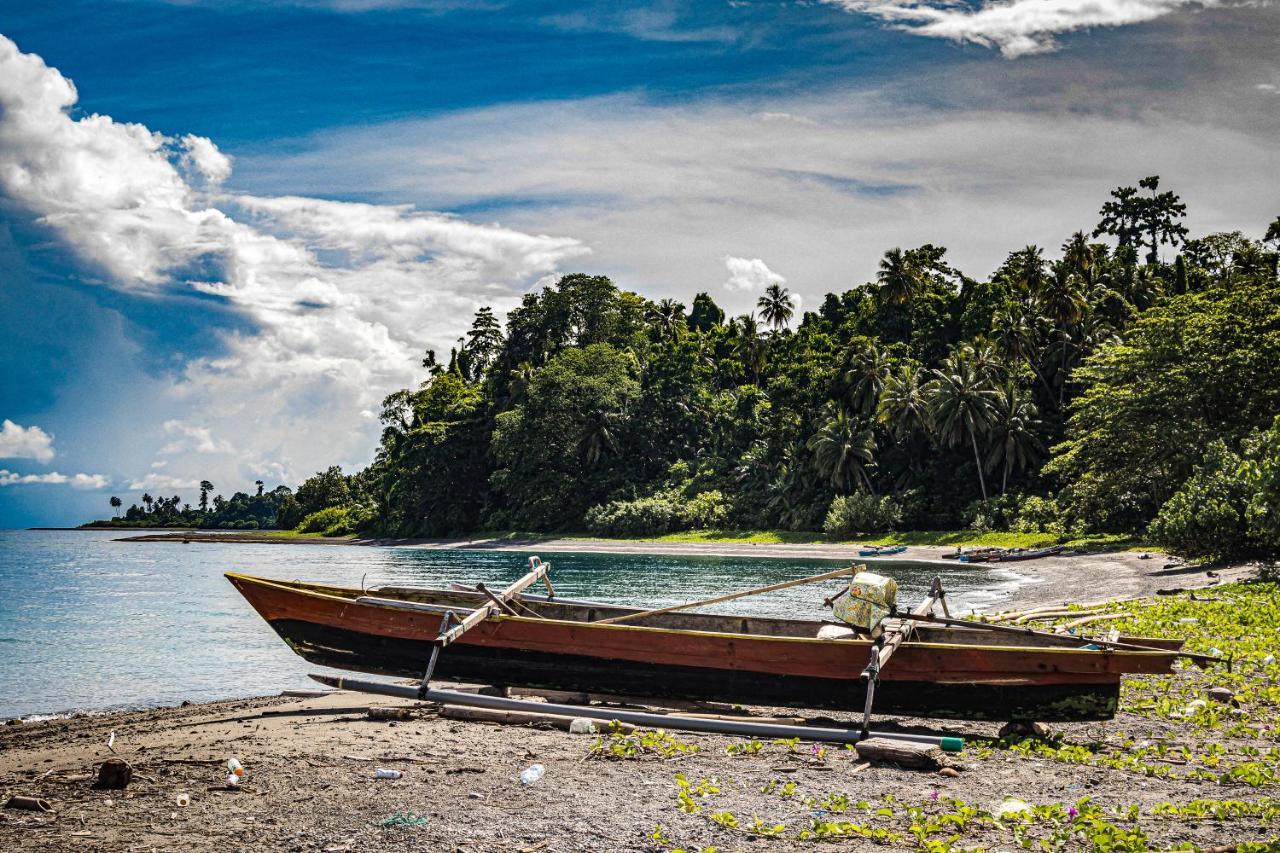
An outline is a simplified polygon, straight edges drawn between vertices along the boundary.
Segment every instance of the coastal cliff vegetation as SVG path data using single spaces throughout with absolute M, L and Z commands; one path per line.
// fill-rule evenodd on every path
M 988 278 L 972 279 L 949 262 L 946 249 L 930 244 L 885 252 L 875 276 L 804 311 L 780 281 L 767 286 L 754 314 L 729 318 L 708 294 L 653 302 L 600 275 L 573 274 L 524 297 L 503 324 L 485 307 L 445 360 L 426 352 L 423 382 L 385 398 L 381 444 L 370 466 L 351 476 L 334 467 L 289 490 L 209 498 L 210 483 L 194 509 L 175 498 L 132 507 L 118 523 L 281 528 L 404 537 L 441 536 L 496 529 L 634 536 L 698 529 L 824 530 L 832 536 L 953 528 L 1076 536 L 1086 533 L 1134 533 L 1180 553 L 1224 559 L 1269 558 L 1280 552 L 1280 218 L 1257 240 L 1238 232 L 1191 236 L 1184 225 L 1185 204 L 1153 177 L 1111 193 L 1095 229 L 1069 234 L 1054 257 L 1037 245 L 1016 249 Z

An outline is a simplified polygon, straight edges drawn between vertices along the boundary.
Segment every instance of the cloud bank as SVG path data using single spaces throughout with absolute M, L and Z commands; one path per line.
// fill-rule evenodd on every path
M 110 484 L 109 478 L 100 474 L 90 474 L 78 473 L 70 476 L 55 472 L 22 475 L 5 469 L 0 469 L 0 487 L 8 486 L 38 484 L 69 485 L 73 488 L 84 490 L 99 490 L 107 488 Z
M 496 224 L 480 224 L 403 205 L 381 206 L 296 197 L 266 198 L 221 191 L 232 172 L 231 160 L 209 139 L 191 135 L 174 138 L 99 114 L 72 117 L 78 94 L 69 79 L 0 35 L 0 194 L 94 271 L 99 285 L 149 299 L 185 297 L 181 310 L 198 311 L 210 302 L 240 319 L 237 327 L 216 332 L 218 354 L 190 360 L 168 389 L 172 401 L 201 414 L 198 427 L 189 419 L 164 423 L 161 453 L 223 454 L 231 458 L 175 474 L 249 482 L 263 474 L 294 479 L 332 461 L 367 462 L 377 425 L 358 413 L 378 410 L 382 396 L 416 380 L 423 348 L 445 348 L 481 304 L 506 310 L 532 283 L 588 249 L 576 239 L 519 232 Z
M 1090 28 L 1123 26 L 1146 22 L 1183 10 L 1207 8 L 1221 5 L 1221 0 L 987 0 L 978 8 L 945 0 L 821 0 L 850 12 L 867 15 L 888 23 L 907 33 L 998 48 L 1008 58 L 1053 51 L 1059 48 L 1054 36 Z
M 723 286 L 730 291 L 740 291 L 759 292 L 772 283 L 785 284 L 786 278 L 774 272 L 759 258 L 750 259 L 726 255 L 723 260 L 729 273 L 729 278 Z
M 55 457 L 52 437 L 37 426 L 25 428 L 6 418 L 0 425 L 0 458 L 28 458 L 47 464 Z

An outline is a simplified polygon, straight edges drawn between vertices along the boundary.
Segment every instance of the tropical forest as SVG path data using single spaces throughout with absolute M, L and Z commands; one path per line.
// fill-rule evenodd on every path
M 1280 217 L 1256 233 L 1188 233 L 1185 203 L 1154 176 L 1110 192 L 1094 221 L 1052 247 L 1013 248 L 998 269 L 978 279 L 952 265 L 942 245 L 890 248 L 869 275 L 850 271 L 849 287 L 801 314 L 783 283 L 769 284 L 750 315 L 727 316 L 708 292 L 654 302 L 601 275 L 570 274 L 526 297 L 502 320 L 482 307 L 447 356 L 425 352 L 422 382 L 384 399 L 381 444 L 367 468 L 349 474 L 332 467 L 298 486 L 223 498 L 204 482 L 196 508 L 176 497 L 145 500 L 109 524 L 270 529 L 386 537 L 440 537 L 486 531 L 568 532 L 613 537 L 653 536 L 682 531 L 805 531 L 839 540 L 908 530 L 1033 531 L 1060 539 L 1111 533 L 1192 556 L 1220 559 L 1275 558 L 1280 547 Z

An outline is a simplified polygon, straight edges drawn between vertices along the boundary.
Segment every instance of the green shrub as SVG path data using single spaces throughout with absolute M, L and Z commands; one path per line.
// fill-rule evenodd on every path
M 1229 559 L 1247 556 L 1255 550 L 1250 540 L 1246 517 L 1252 495 L 1249 482 L 1241 475 L 1243 460 L 1220 440 L 1212 443 L 1203 462 L 1163 506 L 1148 528 L 1148 537 L 1173 553 L 1187 556 Z
M 295 532 L 304 533 L 319 533 L 326 536 L 342 536 L 355 534 L 369 523 L 372 514 L 365 508 L 358 505 L 341 507 L 328 507 L 307 515 L 297 527 Z
M 829 536 L 843 537 L 884 532 L 892 529 L 900 523 L 902 518 L 902 508 L 891 496 L 878 497 L 864 493 L 856 493 L 848 496 L 838 496 L 832 501 L 823 525 L 824 530 Z
M 1006 532 L 1011 529 L 1020 509 L 1020 499 L 1017 495 L 1007 494 L 971 502 L 965 510 L 965 520 L 967 528 L 980 532 Z
M 1061 509 L 1054 498 L 1029 495 L 1022 499 L 1015 519 L 1012 526 L 1012 531 L 1026 533 L 1048 533 L 1064 535 L 1068 532 L 1068 526 Z
M 1150 538 L 1175 553 L 1195 557 L 1273 561 L 1280 557 L 1280 417 L 1266 431 L 1256 431 L 1242 441 L 1240 453 L 1232 451 L 1221 439 L 1212 443 L 1204 460 L 1176 493 L 1162 507 L 1148 529 Z
M 1280 416 L 1269 429 L 1246 442 L 1246 459 L 1240 469 L 1240 474 L 1252 492 L 1245 512 L 1247 526 L 1264 560 L 1275 560 L 1280 557 Z
M 586 512 L 585 521 L 588 530 L 596 535 L 609 536 L 639 536 L 658 535 L 679 530 L 713 528 L 721 525 L 728 519 L 728 506 L 721 492 L 714 490 L 699 493 L 685 500 L 676 490 L 664 490 L 652 495 L 632 500 L 617 500 L 592 507 Z
M 718 490 L 710 490 L 699 493 L 684 503 L 681 516 L 682 529 L 708 529 L 720 527 L 728 520 L 729 509 L 723 494 Z

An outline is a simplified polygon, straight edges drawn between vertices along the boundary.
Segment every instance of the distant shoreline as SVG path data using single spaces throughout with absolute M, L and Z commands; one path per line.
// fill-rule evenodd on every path
M 181 542 L 196 543 L 297 544 L 371 546 L 450 550 L 481 550 L 525 553 L 642 554 L 661 556 L 682 556 L 846 560 L 886 566 L 906 562 L 954 567 L 958 564 L 941 557 L 955 546 L 908 546 L 906 551 L 891 557 L 861 557 L 858 553 L 861 543 L 788 542 L 627 540 L 524 536 L 503 536 L 443 539 L 368 539 L 323 537 L 287 533 L 220 532 L 200 531 L 164 533 L 125 537 L 119 541 L 146 543 Z M 1199 588 L 1218 582 L 1201 567 L 1171 562 L 1165 554 L 1120 551 L 1063 555 L 1010 564 L 982 564 L 981 570 L 998 569 L 1018 575 L 1019 582 L 1008 604 L 1017 607 L 1074 602 L 1127 599 L 1153 595 L 1162 590 Z M 1221 583 L 1253 576 L 1254 570 L 1249 565 L 1215 569 Z

